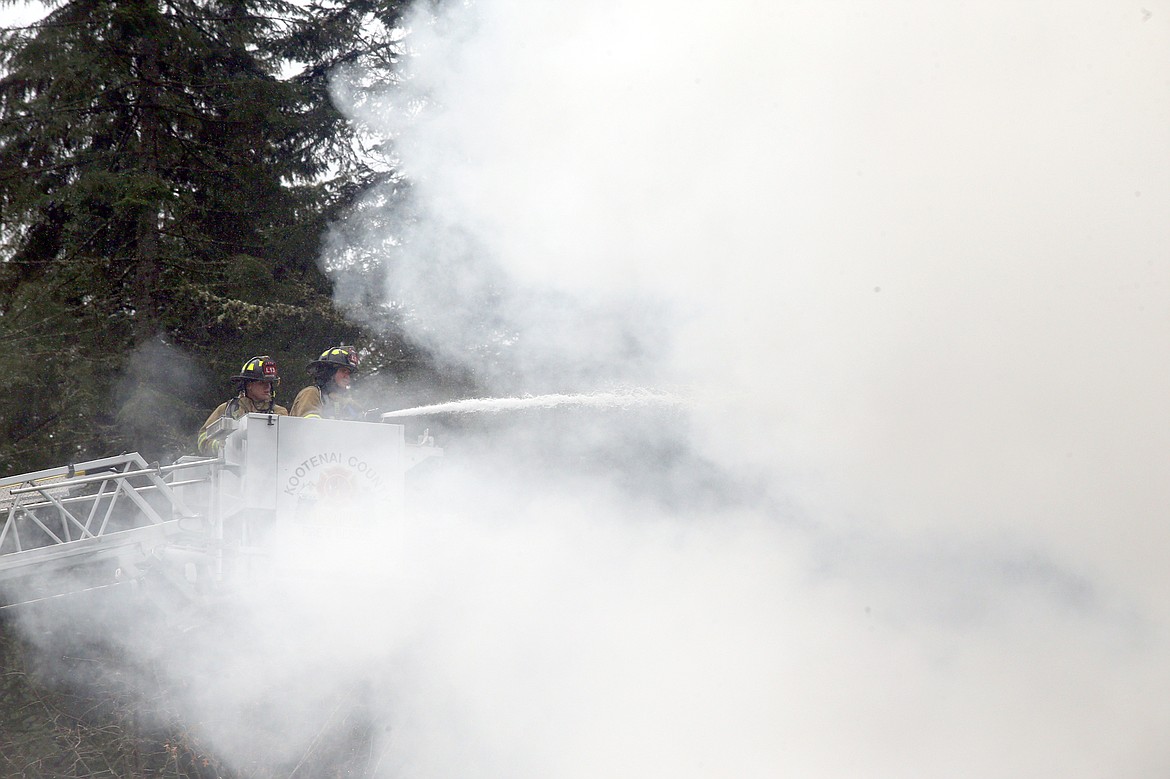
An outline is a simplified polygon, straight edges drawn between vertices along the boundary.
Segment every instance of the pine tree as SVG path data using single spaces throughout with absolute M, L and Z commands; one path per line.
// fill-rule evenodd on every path
M 391 55 L 399 4 L 300 5 L 276 0 L 70 0 L 54 7 L 38 26 L 0 32 L 0 330 L 4 345 L 0 366 L 9 383 L 0 401 L 0 473 L 131 448 L 154 458 L 179 453 L 240 364 L 255 353 L 270 353 L 294 380 L 303 362 L 329 344 L 361 336 L 332 306 L 329 282 L 316 263 L 323 229 L 379 176 L 355 154 L 352 130 L 328 99 L 328 75 L 337 64 Z M 379 35 L 371 42 L 362 32 L 374 19 Z

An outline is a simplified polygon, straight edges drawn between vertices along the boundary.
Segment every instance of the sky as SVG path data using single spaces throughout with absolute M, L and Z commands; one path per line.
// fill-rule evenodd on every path
M 16 3 L 0 7 L 0 26 L 20 26 L 34 22 L 43 17 L 46 11 L 44 7 L 38 3 Z
M 200 654 L 221 659 L 213 674 L 190 657 L 172 659 L 176 679 L 204 674 L 187 704 L 208 742 L 245 765 L 256 701 L 277 698 L 291 725 L 260 733 L 295 754 L 311 742 L 313 713 L 332 691 L 361 679 L 368 714 L 383 726 L 376 775 L 400 777 L 1071 777 L 1164 777 L 1170 769 L 1170 606 L 1168 591 L 1170 410 L 1170 4 L 1166 0 L 979 3 L 602 0 L 595 2 L 484 0 L 415 9 L 402 85 L 372 101 L 349 105 L 345 73 L 335 81 L 338 103 L 391 138 L 414 188 L 409 213 L 331 233 L 330 251 L 390 246 L 379 293 L 412 303 L 411 336 L 452 362 L 482 371 L 491 394 L 660 392 L 685 401 L 686 410 L 481 415 L 440 439 L 449 454 L 390 535 L 289 554 L 320 573 L 248 602 L 247 638 Z M 489 370 L 476 336 L 507 333 L 506 361 Z

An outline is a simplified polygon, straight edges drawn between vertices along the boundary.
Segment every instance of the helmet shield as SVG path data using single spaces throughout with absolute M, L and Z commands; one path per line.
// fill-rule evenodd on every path
M 274 389 L 281 383 L 276 363 L 268 355 L 262 355 L 250 359 L 242 366 L 238 375 L 233 378 L 233 382 L 264 381 L 272 383 Z

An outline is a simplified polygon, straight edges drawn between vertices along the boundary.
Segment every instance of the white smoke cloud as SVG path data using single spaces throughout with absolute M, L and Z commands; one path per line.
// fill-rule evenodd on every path
M 485 739 L 505 768 L 548 774 L 858 773 L 1020 776 L 1035 773 L 1156 775 L 1166 768 L 1155 734 L 1166 722 L 1164 523 L 1168 494 L 1157 463 L 1166 442 L 1167 181 L 1165 76 L 1169 10 L 1087 3 L 951 9 L 904 2 L 875 11 L 856 4 L 544 5 L 537 9 L 499 2 L 450 7 L 437 24 L 416 21 L 410 87 L 402 97 L 427 103 L 408 123 L 386 117 L 425 210 L 467 231 L 516 286 L 560 299 L 646 301 L 668 315 L 669 349 L 636 367 L 642 379 L 689 387 L 709 411 L 695 415 L 696 449 L 727 465 L 770 476 L 769 492 L 812 526 L 778 529 L 757 518 L 685 525 L 693 546 L 651 538 L 613 506 L 593 518 L 628 555 L 607 586 L 577 593 L 585 653 L 573 654 L 557 621 L 535 614 L 485 652 L 520 656 L 519 670 L 493 673 L 458 641 L 437 641 L 438 669 L 463 671 L 462 683 L 552 714 L 538 719 L 475 709 L 479 694 L 453 695 L 463 727 L 425 730 L 404 752 L 438 774 L 465 775 L 467 765 L 442 764 L 442 739 Z M 562 527 L 495 539 L 496 550 L 613 574 L 614 563 Z M 571 600 L 558 576 L 530 570 L 521 578 L 555 604 Z M 605 338 L 578 343 L 572 330 L 571 353 L 589 365 L 614 358 Z M 559 494 L 546 513 L 587 534 L 571 494 Z M 524 335 L 548 321 L 545 309 L 507 311 Z M 466 305 L 454 280 L 439 277 L 453 309 Z M 568 665 L 533 681 L 526 672 L 547 664 Z M 398 282 L 415 281 L 407 252 Z M 418 693 L 425 723 L 430 697 Z
M 481 1 L 415 9 L 405 82 L 359 112 L 393 139 L 413 188 L 407 212 L 379 215 L 388 235 L 350 226 L 330 239 L 334 252 L 387 246 L 388 295 L 410 307 L 411 336 L 505 392 L 589 393 L 593 405 L 501 403 L 499 414 L 436 423 L 449 456 L 413 475 L 406 518 L 341 534 L 311 541 L 273 531 L 275 576 L 180 637 L 109 622 L 134 659 L 162 662 L 189 732 L 241 771 L 321 766 L 313 756 L 361 745 L 373 775 L 391 777 L 1022 776 L 1165 776 L 1170 683 L 1163 555 L 1170 495 L 1159 457 L 1167 448 L 1170 187 L 1169 5 L 1117 3 L 946 4 L 603 2 Z M 595 406 L 637 387 L 687 398 L 687 410 Z
M 419 8 L 411 27 L 408 79 L 387 108 L 361 115 L 393 136 L 424 220 L 390 268 L 393 295 L 443 303 L 420 308 L 420 336 L 440 348 L 484 311 L 468 289 L 488 278 L 505 300 L 494 312 L 514 331 L 519 388 L 542 391 L 567 363 L 574 382 L 624 380 L 686 391 L 701 404 L 691 420 L 692 449 L 736 474 L 764 478 L 764 495 L 738 509 L 665 514 L 609 492 L 522 488 L 511 511 L 468 510 L 451 528 L 445 604 L 463 607 L 423 637 L 429 657 L 396 689 L 396 770 L 415 776 L 737 775 L 1158 776 L 1168 769 L 1159 734 L 1169 722 L 1164 568 L 1170 489 L 1161 477 L 1168 440 L 1170 247 L 1170 101 L 1170 6 L 1160 3 L 845 3 L 481 2 Z M 464 239 L 459 277 L 425 274 L 449 234 Z

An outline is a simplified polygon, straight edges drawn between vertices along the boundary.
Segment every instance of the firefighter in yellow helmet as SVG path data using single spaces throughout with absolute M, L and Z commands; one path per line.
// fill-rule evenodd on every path
M 280 379 L 276 364 L 268 355 L 262 355 L 249 359 L 242 367 L 238 375 L 231 377 L 232 386 L 238 392 L 235 397 L 221 404 L 212 412 L 199 431 L 197 438 L 198 449 L 201 454 L 216 455 L 222 446 L 222 440 L 211 436 L 209 428 L 224 415 L 236 420 L 248 413 L 264 413 L 278 415 L 289 415 L 286 408 L 275 403 L 276 390 L 280 383 Z
M 359 365 L 359 358 L 355 347 L 340 345 L 326 350 L 315 360 L 309 363 L 308 371 L 313 383 L 300 391 L 294 400 L 290 413 L 295 417 L 357 420 L 362 418 L 362 412 L 348 394 L 352 377 Z

